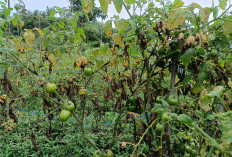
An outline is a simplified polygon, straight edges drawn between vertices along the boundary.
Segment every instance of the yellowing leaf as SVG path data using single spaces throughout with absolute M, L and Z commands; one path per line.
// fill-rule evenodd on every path
M 94 1 L 92 0 L 83 0 L 82 3 L 82 8 L 85 13 L 89 13 L 92 9 L 94 6 Z
M 86 95 L 87 94 L 87 90 L 82 88 L 83 89 L 80 89 L 78 94 L 81 95 Z
M 48 57 L 48 60 L 53 64 L 51 65 L 55 65 L 56 61 L 56 57 L 52 54 L 51 53 Z
M 116 67 L 118 66 L 118 61 L 116 56 L 114 55 L 110 60 L 111 64 Z
M 33 30 L 30 30 L 26 31 L 23 35 L 23 36 L 26 42 L 29 47 L 32 47 L 34 42 L 35 36 L 33 32 L 31 31 Z
M 232 33 L 232 22 L 228 21 L 226 21 L 223 26 L 223 31 L 224 35 L 228 35 L 228 34 Z
M 103 27 L 104 31 L 108 37 L 111 37 L 112 33 L 112 20 L 110 20 L 106 22 Z
M 104 14 L 107 14 L 108 10 L 108 5 L 107 1 L 103 0 L 98 0 L 100 1 L 101 9 Z
M 115 33 L 115 35 L 114 33 L 112 37 L 115 43 L 121 45 L 119 46 L 124 47 L 124 43 L 123 42 L 120 34 Z
M 122 5 L 123 1 L 121 0 L 113 0 L 113 2 L 115 6 L 117 12 L 120 13 L 122 8 Z
M 219 0 L 219 5 L 222 10 L 225 10 L 225 8 L 227 4 L 228 0 Z
M 39 33 L 41 37 L 44 37 L 44 34 L 40 28 L 34 28 L 34 30 L 35 30 Z
M 169 14 L 169 18 L 167 22 L 167 27 L 172 30 L 172 29 L 176 28 L 180 25 L 184 24 L 185 20 L 187 16 L 184 9 L 176 9 L 172 10 Z
M 210 13 L 210 9 L 207 7 L 200 9 L 200 14 L 199 12 L 201 19 L 201 21 L 206 22 L 208 22 L 209 17 Z
M 173 8 L 175 8 L 173 9 L 178 8 L 184 5 L 184 2 L 180 0 L 175 0 L 174 3 Z

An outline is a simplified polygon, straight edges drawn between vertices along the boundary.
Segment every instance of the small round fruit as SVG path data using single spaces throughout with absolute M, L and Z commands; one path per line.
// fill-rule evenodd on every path
M 187 146 L 186 145 L 185 150 L 187 153 L 191 153 L 192 152 L 192 148 L 189 146 Z
M 157 127 L 154 129 L 157 129 L 155 130 L 160 132 L 164 131 L 164 124 L 159 123 L 155 126 Z
M 113 157 L 114 155 L 112 151 L 110 150 L 104 150 L 102 153 L 102 157 Z
M 79 91 L 79 95 L 86 95 L 87 94 L 87 90 L 83 88 L 82 87 Z
M 67 121 L 70 117 L 71 116 L 71 112 L 66 110 L 62 110 L 60 114 L 60 120 L 63 122 Z
M 178 101 L 174 96 L 169 96 L 167 100 L 168 104 L 173 106 L 177 105 Z
M 161 118 L 164 123 L 168 122 L 171 118 L 169 115 L 169 113 L 165 113 L 161 116 L 163 117 Z
M 57 88 L 55 84 L 53 83 L 47 83 L 46 86 L 46 92 L 49 93 L 54 93 Z
M 96 150 L 93 154 L 93 157 L 102 157 L 102 154 L 100 150 Z
M 69 111 L 72 112 L 75 108 L 75 106 L 73 102 L 69 101 L 64 105 L 64 109 Z
M 91 76 L 92 74 L 93 73 L 91 68 L 85 68 L 84 73 L 85 76 Z
M 157 104 L 158 103 L 162 103 L 162 99 L 159 95 L 156 99 Z

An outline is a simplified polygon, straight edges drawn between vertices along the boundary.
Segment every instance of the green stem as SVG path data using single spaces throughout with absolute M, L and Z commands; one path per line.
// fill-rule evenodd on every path
M 211 144 L 213 146 L 219 150 L 223 152 L 222 146 L 219 145 L 216 140 L 212 138 L 200 128 L 198 126 L 194 121 L 192 124 L 192 125 L 195 129 L 196 131 L 202 134 L 204 138 L 208 140 Z
M 65 103 L 66 102 L 55 90 L 55 93 L 58 97 L 60 99 Z
M 211 148 L 208 155 L 207 156 L 207 157 L 211 157 L 212 154 L 215 148 L 213 147 L 215 146 L 211 146 Z
M 140 145 L 145 136 L 149 130 L 149 128 L 150 130 L 155 123 L 156 123 L 157 119 L 155 120 L 151 123 L 152 124 L 148 126 L 148 127 L 145 131 L 137 144 L 136 144 L 134 149 L 131 155 L 132 156 L 133 156 L 136 150 Z

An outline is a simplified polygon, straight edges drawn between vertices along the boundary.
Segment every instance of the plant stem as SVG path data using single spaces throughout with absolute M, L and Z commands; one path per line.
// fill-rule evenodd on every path
M 152 124 L 148 126 L 148 127 L 143 134 L 139 141 L 135 146 L 133 153 L 132 152 L 131 157 L 133 156 L 136 150 L 140 145 L 145 136 L 149 130 L 149 128 L 150 130 L 155 123 L 156 123 L 157 119 L 155 120 L 151 123 Z
M 214 150 L 214 146 L 211 146 L 211 148 L 207 156 L 207 157 L 211 157 L 212 154 Z

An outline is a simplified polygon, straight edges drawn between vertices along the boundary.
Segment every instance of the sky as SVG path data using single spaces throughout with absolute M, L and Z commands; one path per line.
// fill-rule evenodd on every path
M 54 6 L 63 7 L 68 7 L 69 5 L 69 0 L 23 0 L 24 4 L 25 3 L 27 11 L 28 10 L 32 10 L 30 11 L 37 10 L 42 11 L 46 10 L 47 6 L 50 8 Z M 113 5 L 111 4 L 108 9 L 108 18 L 109 18 L 115 15 L 119 15 L 121 19 L 122 18 L 126 18 L 125 19 L 129 18 L 128 14 L 124 8 L 122 10 L 120 14 L 117 13 Z M 181 0 L 186 4 L 184 5 L 188 5 L 192 3 L 193 2 L 200 4 L 203 7 L 210 7 L 212 6 L 212 2 L 213 0 Z M 11 0 L 11 7 L 13 7 L 18 1 L 19 0 Z M 218 5 L 218 0 L 214 0 L 215 1 L 215 5 Z M 95 4 L 99 5 L 98 0 L 94 0 L 98 2 Z

